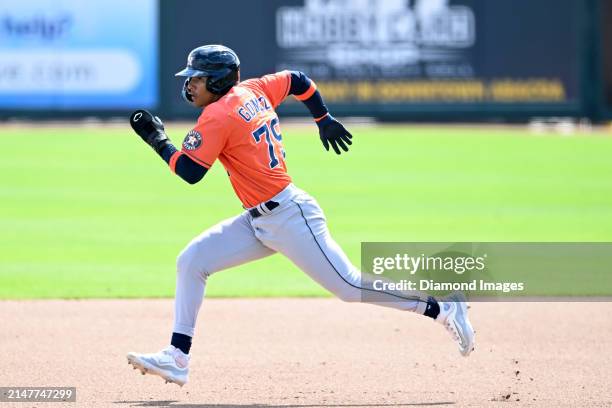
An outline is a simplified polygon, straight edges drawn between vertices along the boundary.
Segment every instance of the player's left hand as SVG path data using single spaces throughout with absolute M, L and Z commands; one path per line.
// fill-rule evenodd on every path
M 352 145 L 352 136 L 345 128 L 342 124 L 330 115 L 329 115 L 317 123 L 319 130 L 320 138 L 326 150 L 329 151 L 330 144 L 337 155 L 341 154 L 340 148 L 347 153 L 349 149 L 347 145 Z

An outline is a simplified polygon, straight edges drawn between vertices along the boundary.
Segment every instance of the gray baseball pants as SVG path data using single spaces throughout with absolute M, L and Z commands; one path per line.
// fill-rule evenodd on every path
M 204 296 L 206 280 L 213 273 L 279 252 L 288 258 L 298 267 L 326 289 L 345 302 L 365 302 L 423 314 L 426 306 L 427 296 L 419 292 L 378 293 L 375 301 L 364 299 L 361 274 L 330 235 L 323 212 L 316 201 L 305 192 L 291 184 L 270 200 L 278 202 L 279 206 L 271 211 L 261 205 L 256 208 L 264 215 L 254 218 L 246 211 L 236 217 L 225 220 L 207 230 L 192 240 L 178 256 L 174 331 L 193 337 L 198 313 Z

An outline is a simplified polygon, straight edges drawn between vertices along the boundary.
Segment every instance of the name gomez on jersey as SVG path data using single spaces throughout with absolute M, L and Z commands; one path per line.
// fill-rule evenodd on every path
M 247 122 L 250 122 L 254 116 L 263 111 L 272 109 L 269 103 L 265 97 L 261 96 L 261 97 L 249 101 L 245 103 L 245 105 L 241 106 L 237 109 L 237 113 Z

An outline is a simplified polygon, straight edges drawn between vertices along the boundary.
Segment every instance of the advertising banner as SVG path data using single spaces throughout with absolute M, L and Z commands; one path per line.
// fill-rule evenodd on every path
M 401 103 L 446 102 L 459 103 L 563 103 L 576 100 L 578 96 L 577 40 L 578 35 L 574 1 L 497 1 L 493 3 L 482 1 L 415 0 L 411 2 L 404 0 L 361 0 L 343 1 L 305 0 L 303 5 L 276 8 L 276 42 L 279 52 L 276 68 L 298 67 L 317 77 L 329 100 L 340 102 Z M 554 19 L 546 18 L 554 7 Z
M 234 48 L 241 57 L 243 79 L 285 69 L 302 70 L 316 80 L 328 103 L 345 114 L 377 114 L 393 112 L 513 111 L 541 109 L 576 109 L 580 104 L 582 2 L 578 0 L 498 0 L 494 2 L 483 0 L 276 0 L 244 3 L 231 13 L 232 25 L 222 18 L 208 19 L 206 24 L 197 24 L 202 15 L 222 16 L 228 11 L 222 3 L 205 4 L 194 0 L 185 0 L 178 8 L 174 2 L 162 2 L 169 11 L 163 25 L 166 58 L 162 58 L 162 81 L 182 64 L 189 49 L 205 43 L 218 42 Z
M 158 69 L 157 0 L 133 0 L 128 2 L 117 0 L 98 2 L 75 0 L 5 0 L 0 3 L 0 108 L 17 110 L 22 109 L 72 110 L 85 109 L 118 109 L 155 106 L 157 102 L 157 83 Z
M 602 100 L 605 113 L 608 118 L 612 118 L 612 23 L 612 2 L 608 1 L 603 1 L 601 4 L 601 13 L 600 20 L 601 34 L 600 55 L 601 61 L 600 70 L 602 77 L 602 81 L 603 95 L 599 95 Z

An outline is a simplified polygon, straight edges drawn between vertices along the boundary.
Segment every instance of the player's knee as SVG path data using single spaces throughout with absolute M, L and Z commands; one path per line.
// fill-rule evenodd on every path
M 189 253 L 188 249 L 184 249 L 178 256 L 176 260 L 176 267 L 177 273 L 178 275 L 182 275 L 188 273 L 191 263 L 191 256 Z
M 176 262 L 176 268 L 178 277 L 192 275 L 201 277 L 206 280 L 207 275 L 204 270 L 200 267 L 194 262 L 195 254 L 191 247 L 186 247 L 178 256 Z

